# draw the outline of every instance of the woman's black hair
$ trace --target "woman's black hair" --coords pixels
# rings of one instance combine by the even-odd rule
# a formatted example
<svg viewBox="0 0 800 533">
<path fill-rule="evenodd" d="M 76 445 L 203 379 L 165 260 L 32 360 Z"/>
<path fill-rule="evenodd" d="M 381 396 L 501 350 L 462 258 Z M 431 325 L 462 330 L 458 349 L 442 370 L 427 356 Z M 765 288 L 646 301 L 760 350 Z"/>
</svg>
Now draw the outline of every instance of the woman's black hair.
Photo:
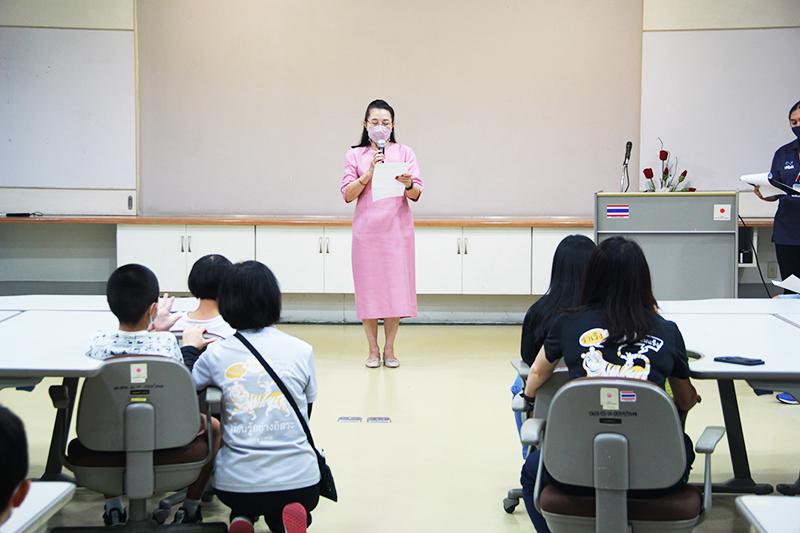
<svg viewBox="0 0 800 533">
<path fill-rule="evenodd" d="M 800 110 L 800 101 L 799 101 L 790 109 L 789 114 L 789 118 L 791 118 L 791 114 L 798 110 Z"/>
<path fill-rule="evenodd" d="M 544 337 L 549 329 L 556 315 L 565 309 L 577 307 L 581 302 L 581 290 L 584 273 L 595 246 L 594 242 L 586 236 L 580 235 L 571 235 L 564 238 L 557 247 L 553 258 L 550 283 L 548 290 L 540 299 L 534 308 L 531 320 L 531 332 L 534 338 Z"/>
<path fill-rule="evenodd" d="M 188 279 L 188 288 L 192 295 L 199 299 L 204 299 L 217 300 L 220 282 L 233 264 L 224 256 L 216 254 L 211 254 L 198 259 L 194 264 L 190 272 Z"/>
<path fill-rule="evenodd" d="M 387 110 L 390 112 L 392 123 L 394 123 L 395 115 L 393 108 L 385 101 L 378 99 L 380 100 L 375 100 L 369 104 L 365 113 L 364 123 L 368 121 L 371 110 L 376 109 L 382 109 Z M 359 144 L 352 146 L 352 148 L 363 147 L 371 147 L 371 142 L 369 138 L 367 128 L 364 126 Z M 389 142 L 396 143 L 394 128 L 392 128 L 389 140 Z"/>
<path fill-rule="evenodd" d="M 154 273 L 146 267 L 138 264 L 128 264 L 117 268 L 111 275 L 108 280 L 106 289 L 107 301 L 112 312 L 122 324 L 136 324 L 141 320 L 152 304 L 158 302 L 159 288 L 158 281 Z"/>
<path fill-rule="evenodd" d="M 27 441 L 23 423 L 15 414 L 5 407 L 0 406 L 0 514 L 7 509 L 11 499 L 20 483 L 24 480 L 27 475 L 29 466 Z"/>
<path fill-rule="evenodd" d="M 655 312 L 657 303 L 652 291 L 650 271 L 644 254 L 641 248 L 635 241 L 621 237 L 610 237 L 599 244 L 591 256 L 584 278 L 581 303 L 584 308 L 595 307 L 602 309 L 602 325 L 609 333 L 608 343 L 613 344 L 638 342 L 651 332 L 655 323 Z"/>
<path fill-rule="evenodd" d="M 217 300 L 219 311 L 224 320 L 234 328 L 238 330 L 258 330 L 275 324 L 280 320 L 281 304 L 281 294 L 278 282 L 271 270 L 265 264 L 255 261 L 245 261 L 234 264 L 222 280 Z"/>
</svg>

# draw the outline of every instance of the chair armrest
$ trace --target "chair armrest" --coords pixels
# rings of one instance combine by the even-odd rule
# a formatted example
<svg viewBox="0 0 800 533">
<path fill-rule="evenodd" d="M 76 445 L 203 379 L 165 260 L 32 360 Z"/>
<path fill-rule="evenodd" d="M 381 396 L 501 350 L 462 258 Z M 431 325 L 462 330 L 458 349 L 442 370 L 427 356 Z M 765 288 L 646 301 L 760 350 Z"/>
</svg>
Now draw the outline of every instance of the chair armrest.
<svg viewBox="0 0 800 533">
<path fill-rule="evenodd" d="M 711 466 L 711 456 L 717 444 L 725 433 L 725 427 L 709 426 L 704 431 L 697 443 L 695 447 L 697 452 L 705 454 L 703 494 L 703 507 L 697 523 L 697 526 L 704 521 L 710 513 L 712 505 Z"/>
<path fill-rule="evenodd" d="M 209 387 L 205 389 L 205 399 L 208 404 L 219 405 L 222 400 L 222 392 L 220 388 L 214 387 Z"/>
<path fill-rule="evenodd" d="M 695 448 L 696 452 L 699 453 L 708 454 L 713 453 L 718 443 L 725 434 L 725 428 L 717 426 L 709 426 L 704 431 L 700 438 L 697 442 Z"/>
<path fill-rule="evenodd" d="M 520 359 L 510 360 L 511 365 L 516 369 L 520 377 L 523 381 L 527 380 L 528 375 L 530 368 L 523 360 Z"/>
<path fill-rule="evenodd" d="M 518 394 L 513 397 L 512 402 L 512 412 L 526 412 L 528 408 L 528 405 L 524 398 L 523 398 Z"/>
<path fill-rule="evenodd" d="M 54 408 L 59 409 L 67 409 L 70 405 L 69 391 L 66 385 L 53 385 L 49 387 L 48 391 Z"/>
<path fill-rule="evenodd" d="M 521 443 L 524 445 L 535 446 L 539 446 L 546 424 L 546 420 L 537 418 L 532 418 L 525 421 L 522 426 L 520 431 Z"/>
</svg>

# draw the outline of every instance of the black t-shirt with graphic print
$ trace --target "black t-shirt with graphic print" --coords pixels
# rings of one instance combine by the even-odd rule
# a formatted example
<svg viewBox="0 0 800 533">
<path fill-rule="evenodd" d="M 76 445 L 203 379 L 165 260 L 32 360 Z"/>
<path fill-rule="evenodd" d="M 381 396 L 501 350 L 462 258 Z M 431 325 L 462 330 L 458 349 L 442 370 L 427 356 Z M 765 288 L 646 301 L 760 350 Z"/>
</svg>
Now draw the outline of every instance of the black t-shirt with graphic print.
<svg viewBox="0 0 800 533">
<path fill-rule="evenodd" d="M 601 310 L 597 308 L 590 308 L 576 314 L 562 314 L 555 319 L 544 344 L 546 357 L 552 363 L 563 357 L 571 379 L 582 377 L 628 377 L 650 381 L 664 389 L 667 376 L 689 379 L 688 359 L 682 336 L 676 324 L 653 312 L 655 318 L 653 331 L 638 343 L 618 345 L 604 343 L 609 333 L 603 329 Z"/>
</svg>

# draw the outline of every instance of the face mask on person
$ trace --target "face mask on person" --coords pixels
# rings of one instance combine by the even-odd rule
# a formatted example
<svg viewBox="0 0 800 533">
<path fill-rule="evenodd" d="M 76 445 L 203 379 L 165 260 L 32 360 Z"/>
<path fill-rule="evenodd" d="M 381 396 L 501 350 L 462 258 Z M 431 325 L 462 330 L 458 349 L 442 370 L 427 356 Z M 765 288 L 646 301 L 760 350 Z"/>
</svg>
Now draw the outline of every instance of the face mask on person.
<svg viewBox="0 0 800 533">
<path fill-rule="evenodd" d="M 796 127 L 792 127 L 792 130 L 795 135 L 800 139 L 800 126 L 794 126 Z"/>
<path fill-rule="evenodd" d="M 376 143 L 382 140 L 384 141 L 388 141 L 390 137 L 391 133 L 391 129 L 385 126 L 381 125 L 377 125 L 372 127 L 368 131 L 368 135 L 371 140 Z"/>
</svg>

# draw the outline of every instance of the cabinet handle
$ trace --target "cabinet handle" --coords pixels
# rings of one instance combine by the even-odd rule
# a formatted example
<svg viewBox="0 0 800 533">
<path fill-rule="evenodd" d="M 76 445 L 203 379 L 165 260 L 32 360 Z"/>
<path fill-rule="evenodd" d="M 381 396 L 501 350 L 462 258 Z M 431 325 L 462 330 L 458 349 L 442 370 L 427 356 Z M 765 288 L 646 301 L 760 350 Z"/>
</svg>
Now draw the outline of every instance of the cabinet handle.
<svg viewBox="0 0 800 533">
<path fill-rule="evenodd" d="M 328 254 L 329 252 L 329 247 L 330 239 L 331 238 L 327 237 L 325 239 L 325 253 Z"/>
<path fill-rule="evenodd" d="M 183 236 L 181 236 L 181 248 L 180 250 L 182 254 L 184 251 L 184 241 L 185 237 Z"/>
<path fill-rule="evenodd" d="M 457 241 L 457 254 L 460 255 L 461 253 L 461 238 L 458 238 Z"/>
<path fill-rule="evenodd" d="M 464 246 L 463 250 L 464 255 L 468 254 L 468 239 L 466 238 L 464 238 Z"/>
<path fill-rule="evenodd" d="M 191 241 L 192 237 L 190 236 L 189 235 L 187 239 L 188 247 L 187 251 L 190 253 L 192 252 L 191 247 Z"/>
<path fill-rule="evenodd" d="M 319 253 L 322 254 L 323 252 L 323 239 L 321 236 L 319 239 Z"/>
</svg>

